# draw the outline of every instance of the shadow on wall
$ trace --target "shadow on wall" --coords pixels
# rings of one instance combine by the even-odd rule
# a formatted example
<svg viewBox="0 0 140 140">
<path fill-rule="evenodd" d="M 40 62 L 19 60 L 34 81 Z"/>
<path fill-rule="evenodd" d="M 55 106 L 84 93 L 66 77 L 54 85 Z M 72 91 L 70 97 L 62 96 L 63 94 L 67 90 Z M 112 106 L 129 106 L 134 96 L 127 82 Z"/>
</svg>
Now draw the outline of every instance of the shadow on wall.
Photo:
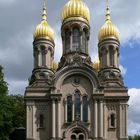
<svg viewBox="0 0 140 140">
<path fill-rule="evenodd" d="M 26 140 L 26 129 L 22 127 L 15 129 L 13 132 L 13 134 L 12 132 L 9 138 L 11 140 Z"/>
</svg>

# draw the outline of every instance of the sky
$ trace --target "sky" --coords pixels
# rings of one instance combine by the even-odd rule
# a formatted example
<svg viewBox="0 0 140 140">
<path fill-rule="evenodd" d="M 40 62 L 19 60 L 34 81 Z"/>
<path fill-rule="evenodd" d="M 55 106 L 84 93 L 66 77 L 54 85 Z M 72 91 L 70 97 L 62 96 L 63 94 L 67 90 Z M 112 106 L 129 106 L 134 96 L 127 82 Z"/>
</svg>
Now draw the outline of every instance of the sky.
<svg viewBox="0 0 140 140">
<path fill-rule="evenodd" d="M 0 0 L 0 63 L 4 68 L 5 79 L 8 83 L 9 89 L 9 94 L 20 94 L 24 95 L 25 88 L 28 84 L 28 79 L 31 75 L 33 67 L 33 48 L 32 44 L 33 40 L 33 33 L 36 26 L 40 23 L 41 19 L 42 10 L 43 4 L 43 0 Z M 120 50 L 120 67 L 122 74 L 124 78 L 125 84 L 128 88 L 128 92 L 130 97 L 129 104 L 129 118 L 128 122 L 129 130 L 129 135 L 140 134 L 140 98 L 140 34 L 140 0 L 110 0 L 111 18 L 112 22 L 117 26 L 120 32 L 120 43 L 121 41 Z M 91 16 L 91 20 L 90 24 L 91 28 L 90 43 L 90 55 L 93 61 L 94 61 L 97 56 L 98 33 L 100 28 L 104 23 L 105 19 L 105 0 L 84 0 L 90 10 Z M 61 34 L 60 30 L 61 28 L 61 12 L 64 5 L 68 0 L 47 0 L 47 19 L 50 25 L 55 31 L 55 60 L 59 62 L 61 55 L 62 51 Z"/>
</svg>

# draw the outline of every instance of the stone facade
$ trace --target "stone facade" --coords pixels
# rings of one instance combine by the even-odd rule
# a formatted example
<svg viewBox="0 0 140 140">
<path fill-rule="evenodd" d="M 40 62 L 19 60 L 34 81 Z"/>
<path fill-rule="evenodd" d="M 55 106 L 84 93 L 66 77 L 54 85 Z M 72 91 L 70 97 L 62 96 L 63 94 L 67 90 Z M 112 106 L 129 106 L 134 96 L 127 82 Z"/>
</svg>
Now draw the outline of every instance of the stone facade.
<svg viewBox="0 0 140 140">
<path fill-rule="evenodd" d="M 53 41 L 46 38 L 40 38 L 34 41 L 34 67 L 30 82 L 25 92 L 25 97 L 27 116 L 27 132 L 26 139 L 29 140 L 128 140 L 127 125 L 128 98 L 127 89 L 124 85 L 119 66 L 119 47 L 120 43 L 116 39 L 110 38 L 104 40 L 98 44 L 100 64 L 100 70 L 99 72 L 94 68 L 90 58 L 88 48 L 90 32 L 90 26 L 83 20 L 78 18 L 74 18 L 62 24 L 61 31 L 63 46 L 63 53 L 57 70 L 55 71 L 52 69 L 55 45 Z"/>
</svg>

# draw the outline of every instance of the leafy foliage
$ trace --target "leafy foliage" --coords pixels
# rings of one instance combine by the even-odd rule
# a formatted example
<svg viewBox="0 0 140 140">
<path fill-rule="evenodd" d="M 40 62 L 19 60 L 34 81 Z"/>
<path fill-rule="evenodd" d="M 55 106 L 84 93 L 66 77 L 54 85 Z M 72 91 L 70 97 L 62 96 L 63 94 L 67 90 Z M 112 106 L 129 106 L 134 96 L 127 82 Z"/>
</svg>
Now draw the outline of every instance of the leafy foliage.
<svg viewBox="0 0 140 140">
<path fill-rule="evenodd" d="M 139 135 L 135 135 L 133 136 L 129 136 L 129 140 L 140 140 L 140 136 Z"/>
<path fill-rule="evenodd" d="M 3 68 L 4 67 L 0 66 L 0 96 L 8 94 L 8 86 L 6 85 L 8 85 L 4 80 L 4 76 L 3 71 L 2 73 Z"/>
<path fill-rule="evenodd" d="M 2 71 L 3 69 L 1 65 L 0 68 L 0 140 L 9 140 L 9 136 L 12 131 L 14 131 L 15 128 L 21 127 L 25 127 L 25 114 L 24 99 L 22 95 L 8 95 L 8 85 L 4 80 L 4 75 Z"/>
</svg>

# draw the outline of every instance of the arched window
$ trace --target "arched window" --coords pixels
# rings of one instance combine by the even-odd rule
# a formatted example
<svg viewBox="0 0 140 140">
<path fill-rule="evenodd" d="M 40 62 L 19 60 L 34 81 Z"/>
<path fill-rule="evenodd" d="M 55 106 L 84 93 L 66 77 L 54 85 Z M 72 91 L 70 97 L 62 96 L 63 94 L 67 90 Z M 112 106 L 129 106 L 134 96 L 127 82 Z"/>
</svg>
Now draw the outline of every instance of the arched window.
<svg viewBox="0 0 140 140">
<path fill-rule="evenodd" d="M 79 51 L 80 47 L 80 33 L 79 29 L 75 27 L 73 30 L 73 51 Z"/>
<path fill-rule="evenodd" d="M 109 54 L 110 66 L 113 66 L 114 64 L 114 52 L 113 47 L 110 47 L 109 50 Z"/>
<path fill-rule="evenodd" d="M 81 133 L 79 136 L 79 140 L 84 140 L 84 137 Z"/>
<path fill-rule="evenodd" d="M 76 140 L 76 135 L 72 134 L 74 135 L 71 135 L 71 140 Z"/>
<path fill-rule="evenodd" d="M 75 103 L 74 101 L 75 105 L 75 113 L 76 119 L 79 119 L 81 114 L 80 111 L 81 104 L 80 101 L 80 93 L 81 92 L 77 91 L 75 93 Z"/>
<path fill-rule="evenodd" d="M 66 28 L 65 35 L 65 52 L 68 52 L 70 48 L 70 31 L 67 29 Z"/>
<path fill-rule="evenodd" d="M 67 120 L 68 122 L 72 122 L 72 104 L 73 104 L 72 100 L 72 96 L 68 96 L 67 99 Z"/>
<path fill-rule="evenodd" d="M 42 128 L 44 127 L 44 115 L 42 114 L 40 114 L 39 119 L 39 127 Z"/>
<path fill-rule="evenodd" d="M 115 114 L 111 114 L 110 117 L 110 123 L 111 127 L 115 127 Z"/>
<path fill-rule="evenodd" d="M 65 113 L 65 122 L 71 123 L 73 121 L 79 121 L 88 122 L 88 96 L 86 95 L 82 97 L 81 98 L 81 94 L 79 90 L 77 90 L 74 92 L 75 93 L 69 96 L 66 97 L 68 98 L 64 101 L 66 101 L 64 105 Z"/>
<path fill-rule="evenodd" d="M 71 136 L 71 140 L 85 140 L 85 136 L 83 132 L 80 130 L 77 130 L 73 131 Z"/>
<path fill-rule="evenodd" d="M 42 47 L 41 50 L 41 58 L 42 66 L 45 66 L 46 64 L 46 54 L 45 47 Z"/>
<path fill-rule="evenodd" d="M 83 121 L 86 122 L 88 121 L 88 101 L 87 96 L 84 96 L 83 99 Z"/>
<path fill-rule="evenodd" d="M 82 52 L 85 53 L 86 53 L 87 41 L 86 35 L 86 31 L 84 30 L 83 29 L 82 40 Z"/>
</svg>

